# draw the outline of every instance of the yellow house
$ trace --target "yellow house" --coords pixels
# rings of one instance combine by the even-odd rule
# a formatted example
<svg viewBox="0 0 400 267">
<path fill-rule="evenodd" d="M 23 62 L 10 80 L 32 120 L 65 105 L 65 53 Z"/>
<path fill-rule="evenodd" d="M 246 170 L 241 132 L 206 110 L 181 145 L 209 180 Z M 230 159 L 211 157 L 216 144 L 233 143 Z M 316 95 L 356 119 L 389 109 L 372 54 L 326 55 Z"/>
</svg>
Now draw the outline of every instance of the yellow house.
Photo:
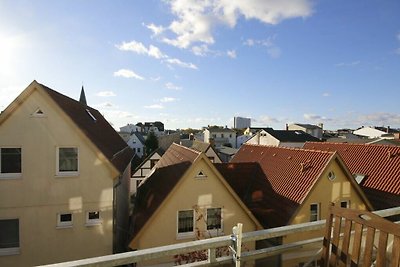
<svg viewBox="0 0 400 267">
<path fill-rule="evenodd" d="M 133 152 L 97 110 L 61 94 L 37 82 L 33 81 L 0 115 L 0 266 L 28 266 L 66 261 L 109 254 L 122 251 L 127 244 L 126 235 L 128 227 L 130 162 Z"/>
<path fill-rule="evenodd" d="M 262 229 L 262 226 L 224 179 L 204 153 L 173 143 L 156 165 L 153 172 L 139 187 L 135 199 L 132 220 L 132 240 L 129 247 L 134 250 L 190 241 L 223 235 L 228 235 L 232 233 L 232 227 L 242 222 L 244 232 Z M 254 248 L 254 244 L 245 244 L 249 250 Z M 169 258 L 165 260 L 171 263 L 173 259 Z"/>
<path fill-rule="evenodd" d="M 328 208 L 332 202 L 343 207 L 358 209 L 371 209 L 371 205 L 338 154 L 334 152 L 327 152 L 312 150 L 244 144 L 229 164 L 215 164 L 218 170 L 258 220 L 265 228 L 269 228 L 302 223 L 325 219 L 328 212 Z M 278 260 L 282 266 L 301 266 L 301 263 L 307 262 L 317 252 L 314 247 L 283 254 Z M 322 231 L 315 231 L 286 236 L 279 240 L 273 241 L 282 244 L 287 244 L 295 241 L 308 239 L 323 235 Z M 260 242 L 259 246 L 269 245 Z"/>
</svg>

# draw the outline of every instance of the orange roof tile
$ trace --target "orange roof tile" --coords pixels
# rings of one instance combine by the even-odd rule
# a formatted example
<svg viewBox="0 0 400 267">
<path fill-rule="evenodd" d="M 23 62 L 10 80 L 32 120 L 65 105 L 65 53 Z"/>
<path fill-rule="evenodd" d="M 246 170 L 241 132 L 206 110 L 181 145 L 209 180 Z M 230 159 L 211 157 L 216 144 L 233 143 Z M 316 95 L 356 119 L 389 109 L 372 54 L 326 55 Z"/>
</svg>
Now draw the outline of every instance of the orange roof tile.
<svg viewBox="0 0 400 267">
<path fill-rule="evenodd" d="M 334 152 L 326 152 L 300 149 L 279 147 L 252 145 L 244 144 L 232 160 L 231 163 L 250 162 L 258 162 L 266 176 L 274 192 L 287 199 L 296 203 L 301 204 L 330 160 L 334 156 Z"/>
<path fill-rule="evenodd" d="M 367 175 L 366 179 L 363 180 L 360 185 L 369 188 L 387 192 L 394 194 L 400 194 L 400 147 L 383 145 L 363 144 L 337 143 L 321 143 L 307 142 L 303 148 L 327 151 L 337 151 L 340 155 L 352 174 L 360 174 Z"/>
</svg>

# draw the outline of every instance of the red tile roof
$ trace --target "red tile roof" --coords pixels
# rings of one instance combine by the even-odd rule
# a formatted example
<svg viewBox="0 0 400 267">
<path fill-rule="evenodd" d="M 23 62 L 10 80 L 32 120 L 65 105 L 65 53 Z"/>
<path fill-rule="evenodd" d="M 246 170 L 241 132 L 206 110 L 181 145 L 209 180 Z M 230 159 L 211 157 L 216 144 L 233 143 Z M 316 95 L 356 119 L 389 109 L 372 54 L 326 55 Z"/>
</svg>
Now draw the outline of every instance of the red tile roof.
<svg viewBox="0 0 400 267">
<path fill-rule="evenodd" d="M 201 153 L 174 143 L 168 148 L 168 149 L 157 163 L 155 167 L 155 171 L 147 178 L 139 186 L 134 199 L 134 207 L 131 224 L 131 241 L 138 234 L 147 221 L 155 212 L 191 165 Z"/>
<path fill-rule="evenodd" d="M 230 163 L 255 162 L 259 163 L 274 192 L 287 199 L 295 203 L 301 204 L 329 162 L 334 156 L 334 152 L 326 152 L 300 149 L 279 147 L 254 145 L 245 144 L 240 149 Z"/>
<path fill-rule="evenodd" d="M 313 149 L 325 151 L 337 151 L 349 169 L 352 174 L 362 174 L 366 176 L 360 184 L 362 188 L 369 189 L 373 189 L 368 191 L 364 190 L 370 198 L 370 194 L 367 192 L 380 191 L 385 192 L 390 194 L 394 197 L 400 198 L 400 147 L 394 146 L 367 144 L 333 143 L 321 143 L 308 142 L 303 146 L 307 149 Z M 372 202 L 375 208 L 385 208 L 381 206 L 383 203 Z"/>
</svg>

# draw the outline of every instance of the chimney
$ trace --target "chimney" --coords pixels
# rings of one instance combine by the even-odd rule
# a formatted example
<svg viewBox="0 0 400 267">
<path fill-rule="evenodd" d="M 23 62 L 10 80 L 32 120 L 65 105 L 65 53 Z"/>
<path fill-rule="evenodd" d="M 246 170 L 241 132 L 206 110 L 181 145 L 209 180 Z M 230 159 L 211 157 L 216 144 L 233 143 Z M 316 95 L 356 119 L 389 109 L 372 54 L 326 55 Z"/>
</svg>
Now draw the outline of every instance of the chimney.
<svg viewBox="0 0 400 267">
<path fill-rule="evenodd" d="M 286 126 L 285 127 L 287 132 L 288 130 L 288 124 L 286 122 Z"/>
<path fill-rule="evenodd" d="M 318 125 L 323 131 L 323 123 L 318 123 Z"/>
<path fill-rule="evenodd" d="M 391 132 L 390 131 L 390 126 L 387 126 L 387 133 Z"/>
</svg>

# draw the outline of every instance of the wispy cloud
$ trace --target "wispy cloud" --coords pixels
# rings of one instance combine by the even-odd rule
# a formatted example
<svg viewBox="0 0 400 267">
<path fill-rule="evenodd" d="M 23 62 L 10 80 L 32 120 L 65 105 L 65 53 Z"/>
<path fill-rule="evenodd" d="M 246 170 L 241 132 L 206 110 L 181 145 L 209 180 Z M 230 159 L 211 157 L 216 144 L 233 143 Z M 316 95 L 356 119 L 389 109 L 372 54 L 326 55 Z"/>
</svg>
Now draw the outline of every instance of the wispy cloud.
<svg viewBox="0 0 400 267">
<path fill-rule="evenodd" d="M 325 92 L 321 95 L 324 97 L 330 97 L 331 95 L 329 92 Z"/>
<path fill-rule="evenodd" d="M 161 99 L 160 98 L 160 102 L 165 103 L 169 102 L 173 102 L 177 101 L 177 99 L 172 97 L 165 97 Z"/>
<path fill-rule="evenodd" d="M 176 91 L 182 90 L 182 87 L 176 85 L 170 82 L 167 82 L 165 85 L 166 88 L 172 90 L 178 90 Z"/>
<path fill-rule="evenodd" d="M 198 69 L 196 65 L 192 63 L 182 61 L 179 59 L 175 58 L 171 58 L 166 54 L 163 53 L 158 47 L 151 45 L 148 46 L 150 47 L 146 47 L 143 43 L 135 41 L 130 41 L 132 42 L 124 42 L 121 44 L 116 46 L 119 50 L 124 51 L 128 51 L 133 52 L 137 54 L 144 55 L 146 55 L 153 58 L 161 60 L 162 62 L 166 62 L 168 64 L 175 65 L 184 68 L 194 69 Z"/>
<path fill-rule="evenodd" d="M 102 91 L 97 93 L 96 92 L 96 96 L 105 97 L 112 97 L 117 95 L 113 92 L 111 91 Z"/>
<path fill-rule="evenodd" d="M 353 67 L 358 65 L 362 62 L 358 61 L 354 61 L 350 62 L 343 62 L 335 64 L 336 67 Z"/>
<path fill-rule="evenodd" d="M 114 104 L 110 102 L 105 102 L 103 103 L 102 103 L 94 105 L 94 107 L 98 108 L 99 109 L 115 109 L 119 107 Z"/>
<path fill-rule="evenodd" d="M 254 19 L 266 24 L 277 24 L 284 20 L 293 18 L 304 17 L 309 17 L 312 13 L 312 1 L 308 0 L 281 0 L 261 1 L 257 0 L 237 1 L 233 0 L 225 1 L 218 0 L 200 1 L 190 1 L 172 0 L 167 2 L 172 12 L 176 17 L 166 28 L 171 36 L 165 37 L 161 40 L 168 44 L 182 48 L 188 48 L 197 43 L 204 44 L 213 44 L 215 40 L 211 31 L 219 25 L 226 25 L 229 27 L 234 28 L 237 22 L 241 17 L 247 20 Z"/>
<path fill-rule="evenodd" d="M 257 46 L 261 46 L 265 47 L 268 54 L 271 58 L 278 58 L 281 56 L 282 52 L 279 46 L 277 44 L 276 46 L 276 41 L 277 35 L 274 35 L 270 36 L 266 39 L 261 40 L 247 39 L 247 40 L 243 42 L 243 44 L 250 47 Z"/>
<path fill-rule="evenodd" d="M 304 119 L 305 119 L 309 121 L 330 121 L 333 119 L 327 118 L 327 117 L 315 114 L 303 114 Z"/>
<path fill-rule="evenodd" d="M 141 76 L 135 73 L 134 71 L 126 69 L 121 69 L 115 72 L 114 71 L 114 76 L 116 77 L 133 78 L 140 80 L 144 80 L 145 79 Z"/>
<path fill-rule="evenodd" d="M 400 31 L 396 36 L 397 41 L 399 42 L 399 46 L 395 51 L 396 54 L 400 55 Z"/>
<path fill-rule="evenodd" d="M 360 124 L 365 125 L 385 126 L 388 125 L 399 125 L 400 123 L 400 114 L 391 113 L 385 112 L 377 112 L 375 113 L 367 114 L 359 116 L 358 120 L 359 120 Z"/>
<path fill-rule="evenodd" d="M 227 56 L 234 59 L 235 58 L 237 57 L 236 52 L 235 50 L 228 50 L 227 52 Z"/>
<path fill-rule="evenodd" d="M 159 25 L 158 26 L 153 23 L 147 24 L 145 24 L 143 23 L 144 26 L 153 32 L 153 35 L 156 36 L 160 34 L 165 31 L 165 28 L 163 26 Z"/>
<path fill-rule="evenodd" d="M 176 58 L 169 58 L 171 59 L 166 59 L 165 61 L 170 64 L 179 66 L 180 67 L 192 69 L 198 69 L 197 66 L 192 63 L 190 63 L 184 62 Z"/>
<path fill-rule="evenodd" d="M 144 108 L 149 109 L 163 109 L 164 107 L 163 105 L 159 104 L 152 104 L 154 105 L 150 105 L 144 106 Z"/>
<path fill-rule="evenodd" d="M 200 45 L 191 47 L 193 48 L 191 49 L 194 54 L 198 56 L 205 56 L 213 52 L 209 49 L 208 45 L 204 44 Z"/>
</svg>

